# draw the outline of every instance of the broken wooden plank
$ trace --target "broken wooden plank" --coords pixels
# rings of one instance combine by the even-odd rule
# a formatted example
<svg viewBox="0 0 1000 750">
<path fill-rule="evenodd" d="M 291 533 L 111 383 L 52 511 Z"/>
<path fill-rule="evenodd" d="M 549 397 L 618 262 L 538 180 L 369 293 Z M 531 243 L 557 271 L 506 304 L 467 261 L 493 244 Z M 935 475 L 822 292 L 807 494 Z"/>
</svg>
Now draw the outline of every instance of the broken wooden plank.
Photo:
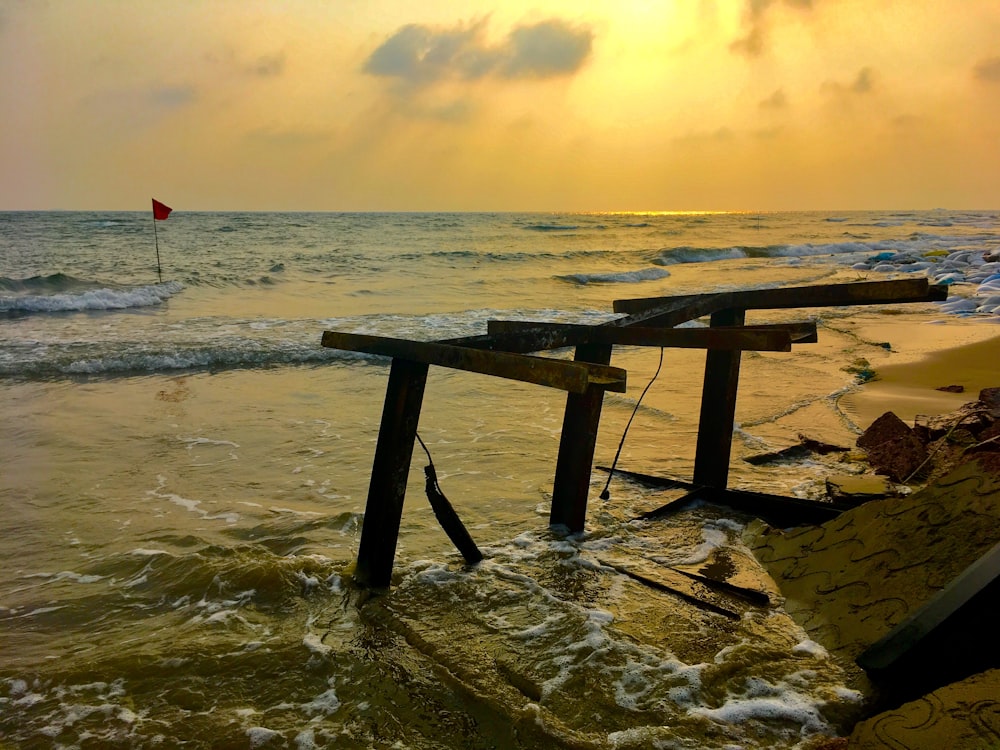
<svg viewBox="0 0 1000 750">
<path fill-rule="evenodd" d="M 626 392 L 626 371 L 620 368 L 580 362 L 477 349 L 433 342 L 423 342 L 361 334 L 325 331 L 322 337 L 322 344 L 327 347 L 391 357 L 537 384 L 577 393 L 583 393 L 592 386 L 617 392 Z"/>
<path fill-rule="evenodd" d="M 394 359 L 391 365 L 371 476 L 354 578 L 360 586 L 387 588 L 390 583 L 411 459 L 428 371 L 428 364 Z"/>
<path fill-rule="evenodd" d="M 679 573 L 660 566 L 652 567 L 637 561 L 608 557 L 600 557 L 597 561 L 651 588 L 672 594 L 700 608 L 726 617 L 733 620 L 741 620 L 741 613 L 732 608 L 727 601 L 705 585 Z"/>
<path fill-rule="evenodd" d="M 948 290 L 944 285 L 930 285 L 927 278 L 868 282 L 860 282 L 738 291 L 704 295 L 702 304 L 706 310 L 702 315 L 727 307 L 750 309 L 776 309 L 940 301 L 947 298 Z M 635 317 L 674 307 L 679 311 L 695 308 L 691 295 L 674 297 L 664 297 L 618 300 L 613 301 L 613 310 Z M 717 298 L 727 302 L 720 307 L 712 301 Z"/>
<path fill-rule="evenodd" d="M 653 519 L 678 511 L 696 501 L 726 506 L 750 515 L 759 517 L 779 527 L 786 527 L 795 525 L 821 523 L 837 517 L 851 506 L 835 502 L 822 502 L 758 492 L 721 488 L 701 487 L 682 480 L 624 470 L 615 468 L 615 474 L 656 489 L 681 489 L 688 490 L 687 494 L 660 507 L 640 515 L 639 519 Z"/>
<path fill-rule="evenodd" d="M 794 328 L 779 326 L 730 327 L 725 329 L 709 328 L 657 328 L 641 326 L 628 327 L 594 326 L 577 324 L 490 320 L 488 324 L 489 335 L 509 337 L 515 336 L 535 342 L 537 350 L 584 344 L 599 344 L 685 348 L 790 352 L 793 341 L 801 341 L 809 336 L 808 326 L 812 325 L 811 334 L 816 336 L 815 324 L 796 324 Z"/>
</svg>

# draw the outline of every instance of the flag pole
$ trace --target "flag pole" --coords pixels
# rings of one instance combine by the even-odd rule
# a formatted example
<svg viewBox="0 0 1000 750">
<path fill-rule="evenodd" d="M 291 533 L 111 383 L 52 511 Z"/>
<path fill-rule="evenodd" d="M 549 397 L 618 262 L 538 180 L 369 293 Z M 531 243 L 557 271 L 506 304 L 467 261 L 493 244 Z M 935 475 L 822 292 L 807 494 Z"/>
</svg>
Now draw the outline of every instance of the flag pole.
<svg viewBox="0 0 1000 750">
<path fill-rule="evenodd" d="M 154 238 L 156 250 L 157 264 L 158 277 L 159 283 L 162 283 L 162 277 L 160 260 L 160 256 L 158 246 L 158 237 L 157 232 L 155 212 L 153 217 L 154 225 Z"/>
</svg>

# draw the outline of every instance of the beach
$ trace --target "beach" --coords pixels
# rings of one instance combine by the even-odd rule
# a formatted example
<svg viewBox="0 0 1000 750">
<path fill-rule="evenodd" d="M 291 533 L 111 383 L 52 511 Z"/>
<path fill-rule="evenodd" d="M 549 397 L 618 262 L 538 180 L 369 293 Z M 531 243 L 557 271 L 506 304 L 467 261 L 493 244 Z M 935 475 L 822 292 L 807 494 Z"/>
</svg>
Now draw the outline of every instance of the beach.
<svg viewBox="0 0 1000 750">
<path fill-rule="evenodd" d="M 658 522 L 635 519 L 664 502 L 664 494 L 615 476 L 607 502 L 597 498 L 607 474 L 593 472 L 586 531 L 570 538 L 548 528 L 548 510 L 566 395 L 553 389 L 432 367 L 419 426 L 446 493 L 486 558 L 467 569 L 438 525 L 423 493 L 423 454 L 413 455 L 392 588 L 381 595 L 358 590 L 351 581 L 388 373 L 385 359 L 320 347 L 324 329 L 426 340 L 483 333 L 490 319 L 601 323 L 614 319 L 613 299 L 913 277 L 948 278 L 949 302 L 750 312 L 748 322 L 815 321 L 818 342 L 743 356 L 729 486 L 808 498 L 822 497 L 836 455 L 755 466 L 742 459 L 797 444 L 800 434 L 846 447 L 878 415 L 947 412 L 993 385 L 1000 331 L 993 301 L 1000 221 L 992 212 L 881 212 L 750 215 L 514 214 L 174 214 L 158 228 L 166 281 L 157 284 L 146 215 L 129 213 L 0 214 L 0 407 L 4 416 L 0 499 L 7 524 L 0 552 L 0 741 L 18 745 L 337 747 L 796 747 L 848 733 L 866 709 L 859 671 L 813 639 L 771 589 L 768 605 L 725 600 L 713 611 L 645 585 L 611 565 L 623 559 L 689 572 L 726 558 L 755 565 L 743 535 L 753 518 L 706 505 Z M 628 470 L 691 478 L 705 353 L 667 349 L 657 378 L 659 349 L 617 347 L 611 364 L 628 370 L 628 391 L 606 395 L 595 462 L 609 465 L 634 410 L 618 466 Z M 865 383 L 851 367 L 860 358 L 876 376 Z M 957 383 L 964 394 L 934 390 Z M 908 272 L 919 255 L 929 266 Z"/>
</svg>

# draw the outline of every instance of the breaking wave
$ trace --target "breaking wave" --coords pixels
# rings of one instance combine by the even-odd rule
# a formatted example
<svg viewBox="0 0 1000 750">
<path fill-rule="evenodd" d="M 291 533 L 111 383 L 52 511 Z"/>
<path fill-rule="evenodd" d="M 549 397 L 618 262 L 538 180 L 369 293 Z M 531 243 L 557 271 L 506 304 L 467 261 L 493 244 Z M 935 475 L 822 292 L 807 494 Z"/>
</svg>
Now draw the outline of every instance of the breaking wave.
<svg viewBox="0 0 1000 750">
<path fill-rule="evenodd" d="M 61 312 L 130 309 L 158 305 L 183 289 L 185 285 L 175 281 L 145 286 L 115 288 L 82 281 L 62 274 L 55 274 L 47 277 L 34 277 L 22 280 L 3 278 L 0 282 L 0 289 L 16 293 L 0 295 L 0 312 L 19 314 L 57 313 Z"/>
</svg>

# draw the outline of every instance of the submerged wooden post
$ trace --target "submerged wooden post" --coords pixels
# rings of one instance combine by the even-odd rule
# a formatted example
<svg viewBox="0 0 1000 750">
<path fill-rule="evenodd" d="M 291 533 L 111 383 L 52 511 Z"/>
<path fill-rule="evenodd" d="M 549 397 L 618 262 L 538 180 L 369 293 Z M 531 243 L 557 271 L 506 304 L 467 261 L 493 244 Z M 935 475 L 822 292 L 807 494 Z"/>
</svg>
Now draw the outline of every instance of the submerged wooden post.
<svg viewBox="0 0 1000 750">
<path fill-rule="evenodd" d="M 380 588 L 388 587 L 390 582 L 410 465 L 428 371 L 428 364 L 394 358 L 391 365 L 385 400 L 373 465 L 354 578 L 359 585 Z"/>
<path fill-rule="evenodd" d="M 706 360 L 693 479 L 694 484 L 708 487 L 723 488 L 727 487 L 741 356 L 741 350 L 708 350 Z M 711 327 L 744 325 L 745 320 L 745 310 L 740 308 L 729 308 L 711 314 Z"/>
<path fill-rule="evenodd" d="M 591 473 L 605 389 L 591 384 L 583 393 L 568 393 L 557 461 L 550 514 L 550 525 L 564 525 L 573 533 L 584 531 Z M 611 361 L 612 344 L 584 344 L 576 348 L 575 361 L 606 365 Z"/>
</svg>

